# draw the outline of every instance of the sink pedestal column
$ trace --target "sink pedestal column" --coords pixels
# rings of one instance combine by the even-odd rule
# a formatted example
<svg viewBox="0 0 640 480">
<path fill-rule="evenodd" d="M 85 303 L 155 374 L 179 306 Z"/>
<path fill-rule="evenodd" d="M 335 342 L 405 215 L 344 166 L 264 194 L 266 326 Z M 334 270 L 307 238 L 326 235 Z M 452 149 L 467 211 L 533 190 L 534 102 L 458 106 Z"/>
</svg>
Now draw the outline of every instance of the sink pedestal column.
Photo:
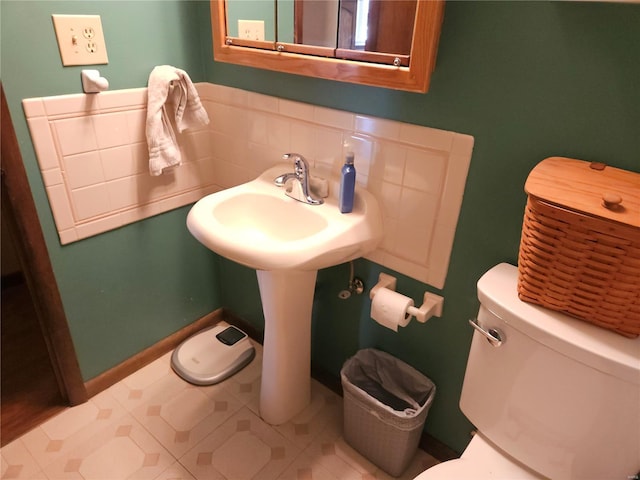
<svg viewBox="0 0 640 480">
<path fill-rule="evenodd" d="M 317 271 L 269 271 L 257 270 L 257 274 L 265 321 L 265 327 L 260 402 L 260 415 L 269 424 L 278 425 L 286 422 L 305 408 L 310 402 L 310 373 L 311 317 Z"/>
</svg>

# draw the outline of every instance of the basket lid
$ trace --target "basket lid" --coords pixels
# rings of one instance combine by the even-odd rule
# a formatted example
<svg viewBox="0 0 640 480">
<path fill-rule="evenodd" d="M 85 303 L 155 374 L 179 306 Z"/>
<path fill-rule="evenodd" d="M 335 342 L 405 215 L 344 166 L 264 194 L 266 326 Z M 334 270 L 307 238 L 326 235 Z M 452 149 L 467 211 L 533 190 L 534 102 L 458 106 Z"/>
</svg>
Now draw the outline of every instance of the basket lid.
<svg viewBox="0 0 640 480">
<path fill-rule="evenodd" d="M 525 190 L 527 194 L 556 205 L 586 214 L 640 228 L 640 174 L 620 169 L 599 163 L 561 157 L 550 157 L 537 164 L 529 175 L 525 184 Z"/>
</svg>

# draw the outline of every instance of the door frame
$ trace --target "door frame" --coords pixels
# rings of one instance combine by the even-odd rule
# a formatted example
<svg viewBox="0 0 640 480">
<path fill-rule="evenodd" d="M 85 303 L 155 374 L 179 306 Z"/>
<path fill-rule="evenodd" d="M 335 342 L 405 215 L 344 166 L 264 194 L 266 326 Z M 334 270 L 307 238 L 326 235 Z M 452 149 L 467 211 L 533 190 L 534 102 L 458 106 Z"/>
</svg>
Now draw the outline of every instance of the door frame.
<svg viewBox="0 0 640 480">
<path fill-rule="evenodd" d="M 3 87 L 0 81 L 1 109 L 0 113 L 2 201 L 8 207 L 5 211 L 9 213 L 7 220 L 12 223 L 17 236 L 16 248 L 35 307 L 42 333 L 45 340 L 61 394 L 71 406 L 86 402 L 88 397 L 55 277 L 26 173 Z"/>
</svg>

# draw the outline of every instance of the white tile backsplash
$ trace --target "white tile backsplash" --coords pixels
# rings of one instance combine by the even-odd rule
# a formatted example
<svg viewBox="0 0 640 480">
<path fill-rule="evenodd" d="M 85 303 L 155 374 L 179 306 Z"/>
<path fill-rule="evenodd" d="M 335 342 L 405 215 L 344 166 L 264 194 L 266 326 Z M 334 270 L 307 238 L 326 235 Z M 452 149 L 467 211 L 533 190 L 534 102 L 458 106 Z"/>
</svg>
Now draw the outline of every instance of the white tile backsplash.
<svg viewBox="0 0 640 480">
<path fill-rule="evenodd" d="M 32 99 L 25 99 L 23 102 L 23 107 L 25 114 L 26 118 L 33 117 L 42 116 L 46 115 L 46 110 L 45 112 L 44 104 L 41 98 L 34 98 Z"/>
<path fill-rule="evenodd" d="M 101 160 L 102 168 L 104 175 L 106 181 L 114 180 L 119 178 L 126 177 L 140 173 L 134 160 L 132 150 L 136 147 L 133 145 L 126 145 L 118 147 L 103 149 L 98 153 Z"/>
<path fill-rule="evenodd" d="M 103 110 L 108 110 L 112 109 L 117 110 L 121 110 L 128 107 L 132 108 L 137 107 L 146 108 L 147 100 L 147 89 L 143 88 L 137 88 L 133 89 L 129 89 L 106 91 L 94 96 L 99 102 L 100 108 Z"/>
<path fill-rule="evenodd" d="M 58 184 L 46 188 L 47 193 L 51 206 L 55 222 L 59 232 L 73 228 L 75 224 L 70 203 L 70 198 L 67 192 L 64 184 Z"/>
<path fill-rule="evenodd" d="M 90 152 L 67 156 L 63 159 L 66 178 L 66 182 L 69 188 L 73 189 L 93 185 L 99 183 L 104 183 L 105 179 L 103 172 L 102 165 L 98 151 L 92 151 Z"/>
<path fill-rule="evenodd" d="M 111 211 L 108 192 L 106 183 L 96 185 L 72 190 L 71 195 L 75 217 L 78 221 L 87 220 L 107 214 Z"/>
<path fill-rule="evenodd" d="M 399 139 L 400 141 L 426 148 L 449 152 L 451 150 L 453 139 L 456 134 L 453 132 L 441 130 L 409 124 L 403 124 L 400 128 L 400 134 Z"/>
<path fill-rule="evenodd" d="M 34 147 L 41 172 L 49 169 L 59 168 L 58 152 L 55 147 L 51 130 L 51 126 L 45 115 L 41 117 L 30 117 L 27 120 Z"/>
<path fill-rule="evenodd" d="M 59 185 L 64 183 L 64 178 L 63 180 L 62 174 L 59 168 L 53 168 L 55 169 L 45 170 L 41 171 L 42 176 L 45 187 L 47 187 L 55 185 Z"/>
<path fill-rule="evenodd" d="M 118 210 L 135 206 L 139 203 L 138 192 L 138 179 L 134 176 L 128 176 L 107 183 L 107 188 L 110 204 L 114 210 Z"/>
<path fill-rule="evenodd" d="M 341 157 L 342 153 L 342 131 L 321 126 L 314 128 L 315 135 L 314 150 L 311 154 L 305 154 L 305 152 L 297 152 L 304 155 L 310 160 L 314 160 L 327 166 L 337 169 L 333 171 L 339 172 L 343 161 Z"/>
<path fill-rule="evenodd" d="M 102 149 L 131 144 L 131 137 L 134 133 L 129 127 L 127 123 L 127 112 L 120 112 L 116 113 L 102 114 L 92 116 L 98 148 Z"/>
<path fill-rule="evenodd" d="M 368 159 L 368 161 L 360 162 L 357 169 L 357 176 L 362 177 L 362 176 L 369 177 L 370 175 L 370 170 L 373 160 L 375 141 L 372 137 L 366 135 L 343 133 L 342 148 L 337 166 L 341 168 L 341 165 L 348 152 L 354 153 L 354 157 L 360 159 Z"/>
<path fill-rule="evenodd" d="M 53 121 L 53 126 L 56 133 L 58 144 L 60 148 L 60 153 L 64 156 L 93 151 L 98 150 L 98 145 L 93 127 L 92 116 L 88 115 Z"/>
<path fill-rule="evenodd" d="M 252 109 L 265 111 L 268 112 L 273 112 L 277 111 L 278 107 L 278 98 L 266 95 L 256 94 L 249 97 L 248 107 Z"/>
<path fill-rule="evenodd" d="M 129 135 L 129 140 L 131 143 L 140 142 L 144 142 L 146 145 L 146 108 L 142 109 L 134 110 L 126 112 L 125 116 Z"/>
<path fill-rule="evenodd" d="M 356 115 L 355 120 L 355 126 L 356 130 L 382 138 L 392 140 L 399 140 L 401 123 L 388 120 Z"/>
<path fill-rule="evenodd" d="M 314 147 L 315 137 L 315 132 L 312 125 L 301 122 L 293 122 L 291 126 L 291 135 L 290 146 L 292 152 L 305 152 L 312 151 Z"/>
<path fill-rule="evenodd" d="M 185 132 L 178 137 L 184 164 L 161 177 L 149 177 L 145 132 L 146 88 L 104 92 L 97 95 L 79 95 L 25 99 L 23 106 L 62 244 L 75 241 L 191 203 L 205 195 L 249 181 L 274 164 L 281 163 L 282 154 L 293 151 L 304 155 L 317 175 L 337 177 L 347 150 L 354 151 L 359 189 L 366 186 L 380 202 L 385 226 L 385 237 L 380 247 L 366 258 L 437 288 L 444 285 L 473 146 L 473 136 L 316 106 L 208 83 L 196 84 L 211 121 L 207 128 Z"/>
<path fill-rule="evenodd" d="M 407 149 L 399 144 L 388 142 L 378 142 L 376 154 L 372 171 L 372 175 L 381 179 L 386 183 L 398 185 L 402 185 L 404 176 L 407 153 Z"/>
<path fill-rule="evenodd" d="M 98 95 L 85 95 L 71 94 L 69 95 L 65 95 L 43 98 L 46 115 L 51 116 L 61 115 L 80 114 L 92 113 L 99 110 L 99 99 Z"/>
<path fill-rule="evenodd" d="M 434 152 L 432 151 L 409 148 L 407 151 L 403 185 L 410 188 L 439 195 L 442 188 L 444 174 L 446 167 L 447 155 L 441 151 Z"/>
<path fill-rule="evenodd" d="M 146 117 L 146 88 L 106 92 L 96 95 L 77 94 L 23 100 L 23 105 L 47 193 L 62 244 L 74 242 L 190 203 L 220 188 L 213 183 L 213 165 L 210 148 L 211 134 L 208 128 L 186 132 L 178 136 L 185 168 L 153 180 L 148 173 L 148 158 L 145 129 Z"/>
<path fill-rule="evenodd" d="M 278 103 L 279 107 L 279 113 L 284 116 L 291 117 L 301 120 L 306 119 L 310 121 L 313 117 L 314 111 L 314 107 L 311 105 L 284 99 L 279 99 Z"/>
<path fill-rule="evenodd" d="M 324 125 L 342 130 L 352 130 L 354 123 L 354 115 L 350 113 L 332 109 L 316 106 L 313 110 L 313 122 L 317 124 Z"/>
</svg>

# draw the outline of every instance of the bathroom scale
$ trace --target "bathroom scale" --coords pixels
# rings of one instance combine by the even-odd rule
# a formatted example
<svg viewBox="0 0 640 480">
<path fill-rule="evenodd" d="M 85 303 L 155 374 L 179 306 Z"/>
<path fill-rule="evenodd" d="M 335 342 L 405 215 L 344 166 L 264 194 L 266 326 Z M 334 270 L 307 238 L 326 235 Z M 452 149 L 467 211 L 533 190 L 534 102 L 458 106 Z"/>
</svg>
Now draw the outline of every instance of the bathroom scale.
<svg viewBox="0 0 640 480">
<path fill-rule="evenodd" d="M 238 372 L 252 361 L 255 356 L 255 350 L 246 333 L 236 327 L 224 324 L 208 328 L 199 332 L 183 341 L 174 351 L 171 358 L 171 365 L 176 374 L 188 382 L 197 385 L 211 385 L 221 382 Z"/>
</svg>

